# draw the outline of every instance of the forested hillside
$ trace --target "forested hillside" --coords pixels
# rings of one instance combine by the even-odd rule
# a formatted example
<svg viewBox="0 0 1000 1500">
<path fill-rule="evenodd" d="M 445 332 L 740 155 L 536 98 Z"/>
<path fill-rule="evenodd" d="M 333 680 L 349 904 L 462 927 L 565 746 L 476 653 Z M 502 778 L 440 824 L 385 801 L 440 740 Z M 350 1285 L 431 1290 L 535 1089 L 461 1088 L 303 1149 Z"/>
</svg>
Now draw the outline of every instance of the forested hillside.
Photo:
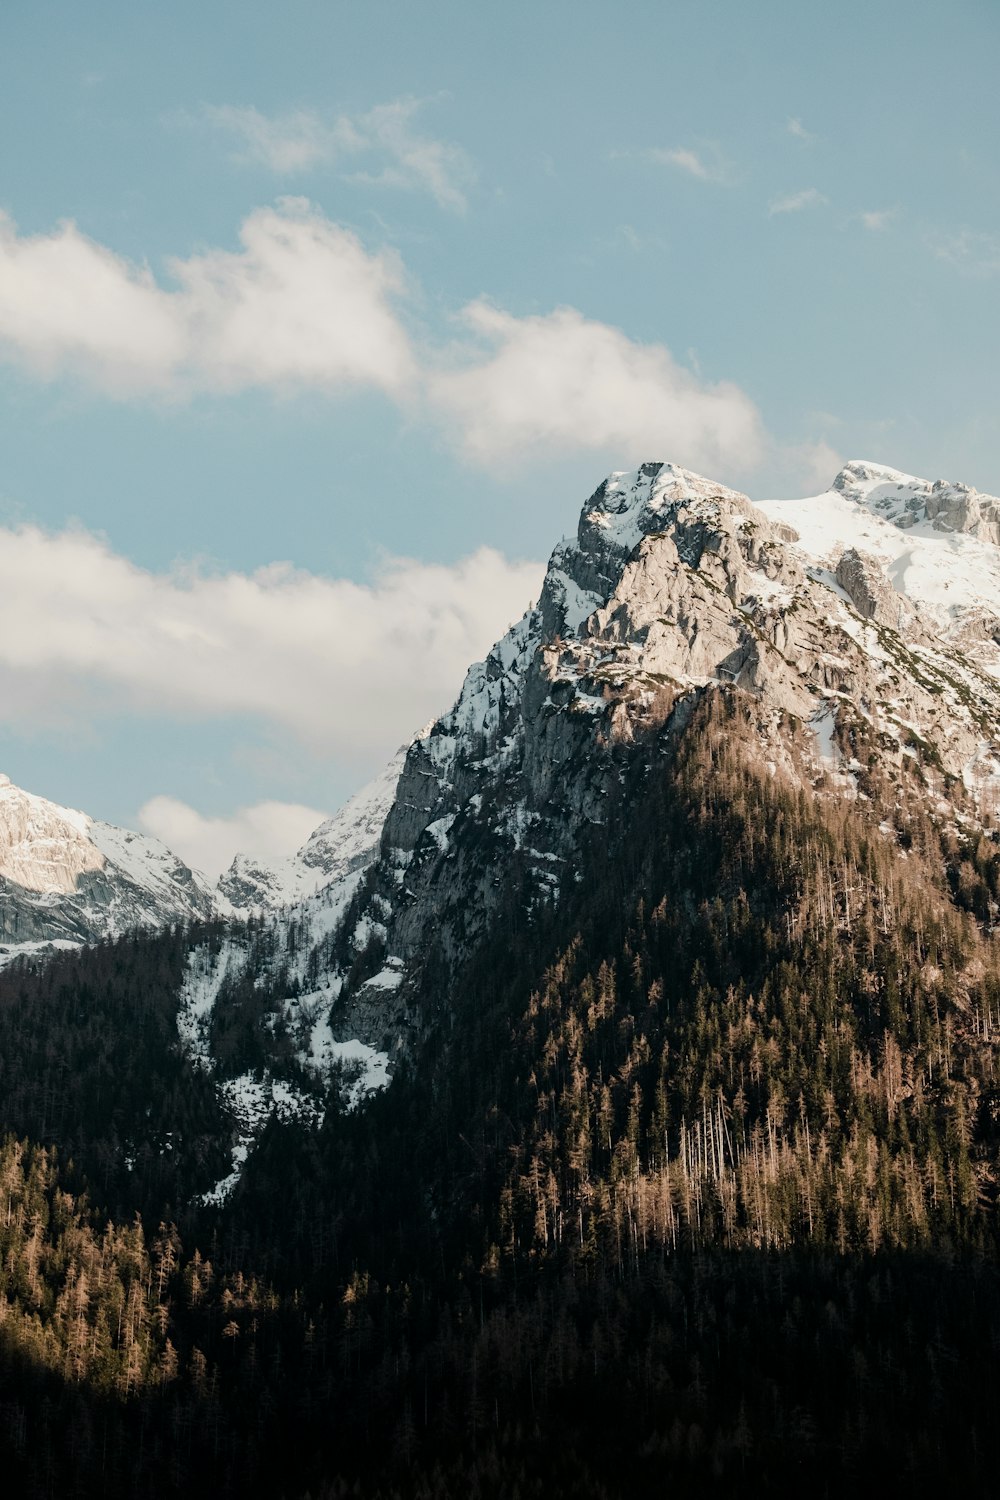
<svg viewBox="0 0 1000 1500">
<path fill-rule="evenodd" d="M 754 703 L 736 689 L 706 691 L 683 734 L 666 724 L 637 745 L 607 747 L 619 770 L 617 800 L 561 903 L 540 906 L 511 868 L 502 908 L 486 939 L 446 988 L 431 955 L 420 982 L 437 1021 L 422 1055 L 357 1112 L 329 1098 L 322 1128 L 272 1121 L 223 1208 L 197 1206 L 197 1167 L 211 1179 L 225 1135 L 202 1076 L 169 1042 L 186 935 L 128 941 L 0 979 L 5 1111 L 0 1230 L 6 1288 L 0 1331 L 0 1434 L 7 1470 L 23 1495 L 583 1495 L 813 1491 L 831 1496 L 862 1480 L 988 1493 L 999 1457 L 993 1410 L 1000 1323 L 997 1241 L 1000 964 L 990 927 L 1000 863 L 991 831 L 968 838 L 871 761 L 860 801 L 761 762 Z M 790 718 L 781 728 L 794 767 L 805 731 Z M 115 1169 L 139 1134 L 143 1164 Z"/>
</svg>

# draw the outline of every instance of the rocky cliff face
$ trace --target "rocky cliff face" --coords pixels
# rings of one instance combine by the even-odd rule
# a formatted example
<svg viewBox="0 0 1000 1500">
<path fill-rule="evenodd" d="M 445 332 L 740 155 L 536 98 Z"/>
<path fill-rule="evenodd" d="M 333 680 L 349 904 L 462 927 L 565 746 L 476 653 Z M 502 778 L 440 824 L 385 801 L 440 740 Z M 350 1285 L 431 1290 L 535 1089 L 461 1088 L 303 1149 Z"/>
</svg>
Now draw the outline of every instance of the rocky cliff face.
<svg viewBox="0 0 1000 1500">
<path fill-rule="evenodd" d="M 833 795 L 865 798 L 854 750 L 860 733 L 886 775 L 909 797 L 908 769 L 917 767 L 921 796 L 947 804 L 951 817 L 984 819 L 1000 790 L 1000 656 L 994 623 L 1000 612 L 1000 552 L 994 527 L 1000 503 L 961 486 L 930 484 L 876 465 L 848 464 L 827 494 L 804 501 L 752 504 L 747 497 L 675 466 L 656 463 L 607 479 L 583 507 L 575 540 L 555 548 L 539 602 L 469 673 L 457 704 L 410 748 L 383 831 L 380 852 L 342 938 L 340 996 L 331 1019 L 336 1037 L 357 1037 L 388 1052 L 413 1046 L 428 1018 L 416 1009 L 416 979 L 432 950 L 436 962 L 451 963 L 491 918 L 515 872 L 537 899 L 554 898 L 572 873 L 584 831 L 602 825 L 627 749 L 659 725 L 680 732 L 699 696 L 731 684 L 756 699 L 762 759 L 796 777 L 825 778 Z M 381 956 L 367 979 L 363 962 L 346 978 L 346 963 L 369 946 Z M 806 759 L 789 750 L 788 724 L 806 726 Z"/>
</svg>

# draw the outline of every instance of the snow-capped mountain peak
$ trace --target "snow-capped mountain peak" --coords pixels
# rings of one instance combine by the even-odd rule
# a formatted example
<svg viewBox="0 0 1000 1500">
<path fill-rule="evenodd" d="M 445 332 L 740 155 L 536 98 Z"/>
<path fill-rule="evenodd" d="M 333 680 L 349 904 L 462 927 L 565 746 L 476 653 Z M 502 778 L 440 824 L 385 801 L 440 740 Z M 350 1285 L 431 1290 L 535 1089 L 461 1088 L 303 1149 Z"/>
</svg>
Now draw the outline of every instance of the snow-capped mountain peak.
<svg viewBox="0 0 1000 1500">
<path fill-rule="evenodd" d="M 78 877 L 84 873 L 104 869 L 105 857 L 88 835 L 92 821 L 86 814 L 62 807 L 20 789 L 5 774 L 0 776 L 0 879 L 13 882 L 38 895 L 65 893 L 75 890 Z"/>
<path fill-rule="evenodd" d="M 928 625 L 958 633 L 984 616 L 1000 617 L 1000 500 L 962 484 L 941 480 L 932 482 L 868 461 L 851 461 L 839 472 L 828 491 L 806 499 L 757 502 L 759 511 L 793 528 L 799 535 L 799 550 L 815 565 L 836 569 L 839 559 L 849 548 L 875 559 L 894 589 Z"/>
<path fill-rule="evenodd" d="M 160 927 L 175 921 L 207 916 L 214 909 L 211 885 L 156 839 L 119 828 L 16 787 L 5 774 L 0 781 L 0 942 L 19 945 L 57 941 L 82 942 L 113 935 L 137 927 Z"/>
<path fill-rule="evenodd" d="M 398 978 L 390 989 L 360 973 L 346 984 L 334 1015 L 337 1031 L 391 1051 L 419 1023 L 411 1006 L 410 973 L 417 975 L 431 930 L 437 955 L 458 957 L 490 919 L 515 867 L 539 895 L 555 896 L 570 879 L 585 829 L 604 826 L 620 774 L 619 756 L 666 725 L 680 734 L 701 695 L 735 687 L 756 700 L 764 760 L 797 776 L 782 723 L 809 726 L 813 764 L 842 795 L 860 797 L 856 769 L 838 745 L 870 739 L 891 783 L 917 758 L 927 797 L 964 796 L 956 817 L 983 816 L 1000 794 L 1000 501 L 959 484 L 924 481 L 882 465 L 850 462 L 821 496 L 760 502 L 674 464 L 651 463 L 609 476 L 584 503 L 576 535 L 553 550 L 538 604 L 470 669 L 456 704 L 408 754 L 369 883 L 370 896 L 344 952 L 358 954 L 375 933 Z"/>
</svg>

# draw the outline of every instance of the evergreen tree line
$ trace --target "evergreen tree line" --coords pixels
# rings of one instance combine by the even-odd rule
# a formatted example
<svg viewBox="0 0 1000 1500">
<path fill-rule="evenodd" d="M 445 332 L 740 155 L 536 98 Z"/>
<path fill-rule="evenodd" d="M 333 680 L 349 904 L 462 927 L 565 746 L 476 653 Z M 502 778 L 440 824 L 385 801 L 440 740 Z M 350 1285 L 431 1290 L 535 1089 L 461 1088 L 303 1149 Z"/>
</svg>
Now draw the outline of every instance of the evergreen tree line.
<svg viewBox="0 0 1000 1500">
<path fill-rule="evenodd" d="M 321 1131 L 271 1122 L 225 1209 L 159 1215 L 139 1200 L 156 1182 L 118 1176 L 113 1223 L 92 1211 L 67 1153 L 82 1117 L 22 1115 L 5 1120 L 40 1145 L 10 1140 L 0 1156 L 7 1196 L 6 1307 L 0 1332 L 0 1436 L 26 1494 L 171 1494 L 209 1484 L 217 1494 L 592 1496 L 813 1489 L 834 1496 L 855 1481 L 990 1489 L 999 1457 L 992 1416 L 1000 1322 L 997 1240 L 1000 970 L 993 933 L 998 862 L 992 836 L 967 840 L 907 784 L 867 766 L 864 800 L 850 804 L 761 766 L 751 708 L 739 692 L 709 692 L 679 742 L 666 726 L 638 747 L 608 747 L 622 769 L 621 792 L 560 907 L 538 907 L 512 864 L 506 910 L 442 997 L 440 968 L 428 964 L 426 1001 L 444 1014 L 418 1061 L 361 1111 L 346 1114 L 333 1097 Z M 61 971 L 0 982 L 0 1022 L 19 994 L 75 1036 L 83 994 L 110 1008 L 121 944 Z M 147 1029 L 167 1031 L 187 937 L 136 940 L 131 993 L 143 992 L 147 959 L 152 1011 L 93 1053 L 99 1070 L 110 1046 L 141 1062 Z M 121 1140 L 119 1118 L 84 1081 L 90 1150 Z M 38 1043 L 11 1028 L 10 1078 L 38 1076 Z M 802 730 L 790 722 L 784 734 L 794 756 Z"/>
</svg>

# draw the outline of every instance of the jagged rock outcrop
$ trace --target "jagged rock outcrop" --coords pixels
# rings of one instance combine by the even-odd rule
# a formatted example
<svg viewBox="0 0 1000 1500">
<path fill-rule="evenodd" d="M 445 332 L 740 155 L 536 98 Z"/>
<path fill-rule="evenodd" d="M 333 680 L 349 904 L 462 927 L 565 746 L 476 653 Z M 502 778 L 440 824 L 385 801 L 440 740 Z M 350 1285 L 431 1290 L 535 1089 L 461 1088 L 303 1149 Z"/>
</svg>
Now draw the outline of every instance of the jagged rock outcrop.
<svg viewBox="0 0 1000 1500">
<path fill-rule="evenodd" d="M 899 625 L 903 604 L 877 560 L 859 552 L 854 548 L 848 548 L 838 561 L 835 574 L 836 580 L 849 596 L 860 616 L 895 630 Z"/>
<path fill-rule="evenodd" d="M 933 486 L 877 465 L 848 464 L 825 497 L 755 506 L 746 496 L 672 465 L 652 464 L 607 479 L 584 506 L 575 540 L 554 549 L 539 602 L 470 673 L 457 703 L 408 754 L 361 907 L 343 936 L 345 957 L 375 943 L 379 972 L 346 980 L 332 1017 L 333 1031 L 391 1051 L 412 1046 L 428 1018 L 417 1011 L 415 978 L 432 948 L 436 963 L 452 963 L 492 919 L 516 869 L 537 895 L 555 896 L 568 878 L 585 829 L 603 824 L 622 755 L 656 723 L 682 728 L 698 695 L 732 684 L 758 699 L 763 757 L 792 771 L 779 726 L 790 720 L 813 725 L 814 767 L 833 777 L 841 795 L 859 796 L 850 757 L 838 747 L 861 719 L 875 727 L 883 763 L 895 770 L 914 757 L 986 802 L 996 793 L 994 738 L 1000 725 L 1000 651 L 983 625 L 983 579 L 1000 608 L 1000 555 L 983 523 L 997 503 L 978 496 L 959 538 L 944 530 L 960 512 L 944 498 L 961 487 Z"/>
<path fill-rule="evenodd" d="M 966 533 L 996 545 L 1000 545 L 1000 503 L 992 497 L 982 495 L 976 490 L 968 486 L 937 481 L 932 485 L 925 502 L 927 517 L 939 528 Z"/>
<path fill-rule="evenodd" d="M 863 461 L 854 461 L 846 465 L 834 481 L 833 489 L 882 514 L 900 528 L 908 529 L 922 522 L 929 522 L 936 530 L 962 533 L 995 546 L 1000 545 L 1000 499 L 980 492 L 968 485 L 941 480 L 932 483 L 884 466 Z"/>
</svg>

